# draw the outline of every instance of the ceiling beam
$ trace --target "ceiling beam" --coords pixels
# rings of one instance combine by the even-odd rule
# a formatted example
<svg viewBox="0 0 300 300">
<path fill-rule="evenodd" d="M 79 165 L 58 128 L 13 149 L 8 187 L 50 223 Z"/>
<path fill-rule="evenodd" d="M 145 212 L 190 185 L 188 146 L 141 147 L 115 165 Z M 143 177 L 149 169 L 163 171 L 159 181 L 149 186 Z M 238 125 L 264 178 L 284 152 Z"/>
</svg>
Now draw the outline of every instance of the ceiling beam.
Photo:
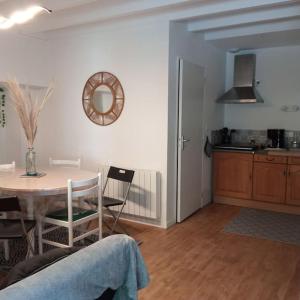
<svg viewBox="0 0 300 300">
<path fill-rule="evenodd" d="M 291 19 L 295 18 L 300 17 L 300 5 L 294 5 L 279 7 L 252 12 L 239 13 L 235 15 L 225 16 L 206 19 L 194 21 L 189 22 L 188 27 L 187 25 L 188 30 L 193 32 L 219 30 L 217 29 L 229 28 L 254 24 L 257 23 L 266 23 L 274 21 Z"/>
<path fill-rule="evenodd" d="M 262 9 L 266 8 L 270 8 L 279 7 L 287 5 L 291 5 L 295 3 L 299 3 L 299 0 L 253 0 L 249 1 L 239 0 L 228 0 L 226 1 L 211 1 L 203 2 L 202 5 L 198 5 L 191 7 L 186 7 L 186 9 L 182 9 L 178 12 L 174 11 L 169 13 L 170 19 L 180 21 L 190 21 L 199 19 L 204 18 L 209 18 L 230 15 L 245 12 L 251 12 Z"/>
<path fill-rule="evenodd" d="M 23 28 L 24 28 L 26 32 L 39 32 L 59 29 L 67 27 L 99 22 L 104 22 L 111 21 L 123 18 L 127 18 L 146 15 L 149 14 L 155 14 L 161 12 L 165 12 L 174 9 L 180 9 L 187 6 L 198 5 L 203 3 L 207 3 L 208 0 L 150 0 L 127 0 L 123 1 L 109 2 L 97 1 L 92 1 L 85 5 L 71 7 L 67 7 L 64 9 L 53 10 L 53 15 L 49 18 L 40 16 L 41 21 L 39 25 L 39 30 L 36 30 L 34 24 L 25 24 Z M 212 2 L 219 1 L 217 0 L 209 0 Z M 51 10 L 53 8 L 49 5 L 48 5 Z"/>
<path fill-rule="evenodd" d="M 255 24 L 248 26 L 238 26 L 240 27 L 222 29 L 214 31 L 211 31 L 204 33 L 204 38 L 209 41 L 214 40 L 238 37 L 268 33 L 275 32 L 296 30 L 300 29 L 300 19 L 293 19 L 295 20 L 290 20 L 273 23 Z"/>
<path fill-rule="evenodd" d="M 281 32 L 269 32 L 260 34 L 248 35 L 243 36 L 219 39 L 208 41 L 212 44 L 219 48 L 229 51 L 241 51 L 248 50 L 253 51 L 254 49 L 275 47 L 300 45 L 300 29 L 293 30 L 288 30 L 284 32 L 280 31 Z"/>
<path fill-rule="evenodd" d="M 267 7 L 276 7 L 293 3 L 297 0 L 253 0 L 249 1 L 241 0 L 228 0 L 224 1 L 216 0 L 134 0 L 129 1 L 116 2 L 109 5 L 105 2 L 101 4 L 102 1 L 95 1 L 89 4 L 60 11 L 55 12 L 50 16 L 40 16 L 38 25 L 31 23 L 26 24 L 23 28 L 26 32 L 33 33 L 59 29 L 74 26 L 98 22 L 119 20 L 123 18 L 132 18 L 140 16 L 146 16 L 159 15 L 163 16 L 168 20 L 189 20 L 204 17 L 208 17 L 255 10 Z"/>
</svg>

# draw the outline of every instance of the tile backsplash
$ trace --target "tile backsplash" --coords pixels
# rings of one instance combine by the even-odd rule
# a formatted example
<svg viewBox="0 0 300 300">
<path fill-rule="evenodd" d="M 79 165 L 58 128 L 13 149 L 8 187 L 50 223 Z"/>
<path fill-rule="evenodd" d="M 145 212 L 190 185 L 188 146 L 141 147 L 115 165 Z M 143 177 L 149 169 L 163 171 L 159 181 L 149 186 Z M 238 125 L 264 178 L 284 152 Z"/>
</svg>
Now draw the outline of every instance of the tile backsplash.
<svg viewBox="0 0 300 300">
<path fill-rule="evenodd" d="M 267 130 L 235 130 L 237 131 L 232 134 L 232 143 L 242 144 L 246 144 L 251 142 L 252 140 L 255 141 L 256 144 L 266 144 L 267 142 Z"/>
<path fill-rule="evenodd" d="M 238 129 L 233 133 L 232 134 L 232 143 L 235 144 L 249 144 L 251 141 L 255 141 L 255 144 L 262 145 L 267 145 L 268 140 L 267 137 L 267 130 L 254 130 L 242 129 Z M 300 144 L 300 131 L 286 130 L 285 133 L 285 145 L 287 146 L 294 141 L 295 141 Z M 212 144 L 220 144 L 221 142 L 221 138 L 220 134 L 218 130 L 216 130 L 212 132 L 211 138 Z"/>
</svg>

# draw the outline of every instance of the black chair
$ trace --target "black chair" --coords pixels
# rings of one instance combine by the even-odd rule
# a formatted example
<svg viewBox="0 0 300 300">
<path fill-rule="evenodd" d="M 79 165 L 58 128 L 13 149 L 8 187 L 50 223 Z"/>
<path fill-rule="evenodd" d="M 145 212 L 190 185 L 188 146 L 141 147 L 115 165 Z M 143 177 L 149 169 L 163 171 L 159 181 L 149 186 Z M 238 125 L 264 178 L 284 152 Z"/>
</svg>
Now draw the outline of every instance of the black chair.
<svg viewBox="0 0 300 300">
<path fill-rule="evenodd" d="M 110 235 L 114 232 L 117 225 L 121 228 L 123 232 L 129 235 L 125 229 L 118 222 L 121 215 L 126 202 L 135 172 L 133 170 L 129 170 L 115 167 L 111 166 L 108 172 L 107 178 L 103 190 L 103 197 L 102 199 L 103 203 L 103 207 L 107 209 L 107 210 L 111 215 L 113 217 L 114 221 L 112 226 L 109 226 L 104 220 L 103 222 L 110 230 Z M 127 188 L 123 199 L 118 199 L 105 196 L 105 192 L 108 185 L 109 180 L 114 180 L 122 182 L 126 184 L 127 182 Z M 120 210 L 117 212 L 109 208 L 117 206 L 121 206 Z"/>
<path fill-rule="evenodd" d="M 30 255 L 30 254 L 34 255 L 34 250 L 29 237 L 29 232 L 35 228 L 36 222 L 33 220 L 24 220 L 18 198 L 14 196 L 0 196 L 0 213 L 13 213 L 18 217 L 12 219 L 6 218 L 0 219 L 0 240 L 5 240 L 25 238 L 28 244 L 27 259 Z"/>
</svg>

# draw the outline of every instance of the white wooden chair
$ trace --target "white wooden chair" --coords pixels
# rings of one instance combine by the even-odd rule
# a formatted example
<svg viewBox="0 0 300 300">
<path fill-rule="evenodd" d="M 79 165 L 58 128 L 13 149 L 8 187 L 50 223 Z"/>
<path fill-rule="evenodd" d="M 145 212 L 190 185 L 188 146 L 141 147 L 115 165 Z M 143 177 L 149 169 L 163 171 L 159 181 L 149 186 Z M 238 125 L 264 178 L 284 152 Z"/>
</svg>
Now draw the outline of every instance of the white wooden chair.
<svg viewBox="0 0 300 300">
<path fill-rule="evenodd" d="M 76 181 L 68 180 L 68 203 L 66 208 L 55 211 L 48 214 L 43 218 L 41 218 L 38 222 L 39 252 L 43 254 L 43 244 L 47 244 L 59 247 L 72 247 L 74 243 L 85 238 L 90 235 L 99 233 L 99 241 L 102 237 L 102 187 L 101 174 L 99 173 L 96 177 L 84 180 Z M 59 228 L 60 226 L 68 229 L 68 244 L 63 244 L 56 241 L 52 241 L 44 237 L 45 234 Z M 74 207 L 74 202 L 80 197 L 87 197 L 97 199 L 98 205 L 97 209 L 93 210 Z M 87 224 L 94 219 L 98 219 L 99 224 L 97 228 L 91 229 L 86 228 L 86 231 L 78 236 L 74 237 L 74 229 L 78 226 L 86 223 Z M 51 225 L 45 229 L 43 227 L 44 224 Z"/>
<path fill-rule="evenodd" d="M 5 172 L 14 171 L 15 169 L 15 161 L 14 161 L 10 164 L 0 164 L 0 172 Z M 8 240 L 3 240 L 4 246 L 4 251 L 5 259 L 8 260 L 9 260 L 9 247 Z M 6 218 L 7 216 L 7 214 L 6 213 L 2 213 L 1 215 L 0 213 L 0 218 Z M 0 193 L 0 197 L 2 195 L 1 191 Z"/>
<path fill-rule="evenodd" d="M 13 171 L 15 168 L 15 161 L 14 161 L 10 164 L 0 164 L 0 171 Z"/>
<path fill-rule="evenodd" d="M 76 160 L 60 160 L 52 159 L 50 156 L 49 160 L 49 164 L 50 166 L 54 166 L 71 167 L 75 167 L 80 169 L 81 165 L 81 159 L 79 158 Z"/>
<path fill-rule="evenodd" d="M 69 167 L 81 169 L 81 159 L 79 158 L 75 160 L 62 160 L 54 159 L 51 157 L 49 157 L 49 166 L 52 167 Z M 62 196 L 53 196 L 55 197 L 50 197 L 54 199 L 53 201 L 50 202 L 54 203 L 55 200 L 55 203 L 57 205 L 63 205 L 60 203 L 65 203 L 63 204 L 66 208 L 67 205 L 65 196 L 61 197 Z M 81 205 L 82 203 L 82 202 L 79 198 L 78 205 Z"/>
</svg>

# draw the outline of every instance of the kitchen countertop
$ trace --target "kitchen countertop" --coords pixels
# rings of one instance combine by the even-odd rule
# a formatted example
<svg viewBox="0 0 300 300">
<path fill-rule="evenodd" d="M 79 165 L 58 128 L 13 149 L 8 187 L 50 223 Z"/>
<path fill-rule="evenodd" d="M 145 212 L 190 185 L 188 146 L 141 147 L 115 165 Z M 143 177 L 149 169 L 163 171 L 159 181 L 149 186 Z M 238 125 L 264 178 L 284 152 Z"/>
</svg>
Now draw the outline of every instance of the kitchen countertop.
<svg viewBox="0 0 300 300">
<path fill-rule="evenodd" d="M 222 152 L 241 153 L 259 154 L 266 155 L 283 156 L 287 156 L 300 157 L 300 149 L 296 149 L 288 150 L 289 149 L 271 150 L 262 149 L 256 150 L 237 150 L 217 149 L 213 149 L 214 152 Z"/>
<path fill-rule="evenodd" d="M 293 149 L 291 150 L 285 149 L 281 150 L 268 150 L 267 153 L 269 155 L 283 156 L 287 156 L 300 157 L 300 149 Z"/>
<path fill-rule="evenodd" d="M 246 153 L 251 154 L 251 153 L 253 154 L 257 152 L 258 151 L 248 150 L 241 150 L 225 149 L 213 149 L 213 152 L 223 152 L 238 153 L 243 153 L 248 154 Z"/>
</svg>

